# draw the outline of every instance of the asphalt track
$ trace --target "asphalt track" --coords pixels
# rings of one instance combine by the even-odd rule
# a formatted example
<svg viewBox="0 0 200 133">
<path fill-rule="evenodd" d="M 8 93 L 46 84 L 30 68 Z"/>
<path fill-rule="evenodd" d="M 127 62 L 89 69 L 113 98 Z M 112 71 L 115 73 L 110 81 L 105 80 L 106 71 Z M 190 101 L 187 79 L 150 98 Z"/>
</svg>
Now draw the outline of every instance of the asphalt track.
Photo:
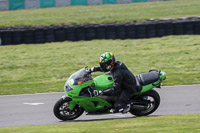
<svg viewBox="0 0 200 133">
<path fill-rule="evenodd" d="M 60 93 L 48 93 L 36 94 L 14 95 L 8 95 L 0 96 L 0 128 L 3 127 L 19 126 L 32 125 L 53 124 L 64 123 L 54 117 L 52 109 L 55 103 L 64 93 L 58 92 Z M 161 103 L 159 107 L 156 112 L 155 112 L 150 116 L 160 115 L 183 114 L 187 114 L 200 113 L 200 85 L 189 85 L 185 86 L 166 86 L 161 89 L 156 89 L 160 95 L 161 99 Z M 116 113 L 118 114 L 100 115 L 86 115 L 84 114 L 80 117 L 75 120 L 67 122 L 79 122 L 90 121 L 101 120 L 116 119 L 137 118 L 130 114 L 125 114 Z"/>
</svg>

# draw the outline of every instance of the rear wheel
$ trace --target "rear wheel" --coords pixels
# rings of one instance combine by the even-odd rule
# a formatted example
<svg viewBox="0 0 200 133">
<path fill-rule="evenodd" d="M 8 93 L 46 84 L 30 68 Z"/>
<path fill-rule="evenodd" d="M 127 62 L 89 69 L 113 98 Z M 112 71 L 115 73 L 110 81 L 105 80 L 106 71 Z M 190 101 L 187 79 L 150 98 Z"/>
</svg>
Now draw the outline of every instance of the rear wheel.
<svg viewBox="0 0 200 133">
<path fill-rule="evenodd" d="M 154 112 L 158 107 L 160 103 L 160 97 L 158 93 L 154 90 L 151 90 L 147 92 L 138 97 L 137 99 L 133 100 L 133 103 L 131 107 L 130 113 L 136 116 L 145 116 L 150 114 Z"/>
<path fill-rule="evenodd" d="M 73 110 L 70 110 L 69 107 L 70 99 L 64 100 L 61 98 L 62 99 L 58 100 L 54 106 L 53 111 L 54 111 L 54 115 L 59 119 L 64 121 L 68 120 L 72 120 L 77 118 L 83 114 L 84 110 L 83 108 L 78 105 L 77 104 Z"/>
</svg>

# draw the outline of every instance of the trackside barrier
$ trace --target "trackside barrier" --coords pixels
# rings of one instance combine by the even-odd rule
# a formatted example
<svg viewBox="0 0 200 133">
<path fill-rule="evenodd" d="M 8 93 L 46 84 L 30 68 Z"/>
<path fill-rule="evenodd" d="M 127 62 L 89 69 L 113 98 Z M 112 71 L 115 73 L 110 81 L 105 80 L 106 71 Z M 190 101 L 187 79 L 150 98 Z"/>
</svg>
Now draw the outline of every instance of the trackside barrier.
<svg viewBox="0 0 200 133">
<path fill-rule="evenodd" d="M 90 40 L 97 39 L 136 39 L 149 38 L 166 36 L 171 35 L 187 35 L 200 34 L 200 17 L 191 17 L 187 18 L 171 19 L 149 20 L 144 22 L 136 23 L 131 23 L 109 24 L 99 24 L 77 25 L 68 25 L 56 26 L 34 27 L 18 27 L 0 28 L 1 45 L 30 44 L 37 43 L 58 42 L 67 41 L 65 40 L 72 41 Z"/>
<path fill-rule="evenodd" d="M 0 11 L 7 10 L 14 10 L 23 9 L 40 8 L 57 7 L 69 6 L 84 5 L 92 5 L 109 4 L 124 4 L 128 3 L 143 2 L 161 1 L 168 1 L 166 0 L 0 0 Z"/>
</svg>

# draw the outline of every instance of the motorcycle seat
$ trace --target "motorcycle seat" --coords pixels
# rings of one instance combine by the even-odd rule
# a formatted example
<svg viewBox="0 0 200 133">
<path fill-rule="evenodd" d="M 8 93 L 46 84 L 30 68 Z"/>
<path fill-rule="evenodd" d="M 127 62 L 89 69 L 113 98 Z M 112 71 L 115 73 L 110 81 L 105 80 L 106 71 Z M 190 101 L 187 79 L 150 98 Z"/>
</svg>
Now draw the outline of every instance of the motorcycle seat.
<svg viewBox="0 0 200 133">
<path fill-rule="evenodd" d="M 140 84 L 143 85 L 147 85 L 155 82 L 159 80 L 159 74 L 156 72 L 147 72 L 149 73 L 145 73 L 138 75 L 138 79 Z"/>
</svg>

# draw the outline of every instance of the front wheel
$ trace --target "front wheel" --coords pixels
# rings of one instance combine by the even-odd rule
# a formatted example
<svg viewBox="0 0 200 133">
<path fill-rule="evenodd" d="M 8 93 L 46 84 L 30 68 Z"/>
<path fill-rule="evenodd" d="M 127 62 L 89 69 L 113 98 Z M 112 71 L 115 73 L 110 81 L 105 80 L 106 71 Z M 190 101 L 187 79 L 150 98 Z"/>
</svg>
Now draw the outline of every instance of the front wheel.
<svg viewBox="0 0 200 133">
<path fill-rule="evenodd" d="M 136 116 L 146 116 L 154 112 L 158 107 L 160 103 L 160 97 L 158 93 L 155 90 L 151 90 L 143 94 L 136 99 L 134 99 L 131 107 L 130 113 Z"/>
<path fill-rule="evenodd" d="M 70 99 L 64 100 L 61 98 L 62 99 L 58 100 L 54 106 L 53 111 L 54 111 L 54 115 L 59 119 L 64 121 L 68 120 L 72 120 L 77 118 L 83 114 L 84 110 L 83 108 L 78 105 L 77 104 L 73 110 L 70 110 L 69 107 Z"/>
</svg>

